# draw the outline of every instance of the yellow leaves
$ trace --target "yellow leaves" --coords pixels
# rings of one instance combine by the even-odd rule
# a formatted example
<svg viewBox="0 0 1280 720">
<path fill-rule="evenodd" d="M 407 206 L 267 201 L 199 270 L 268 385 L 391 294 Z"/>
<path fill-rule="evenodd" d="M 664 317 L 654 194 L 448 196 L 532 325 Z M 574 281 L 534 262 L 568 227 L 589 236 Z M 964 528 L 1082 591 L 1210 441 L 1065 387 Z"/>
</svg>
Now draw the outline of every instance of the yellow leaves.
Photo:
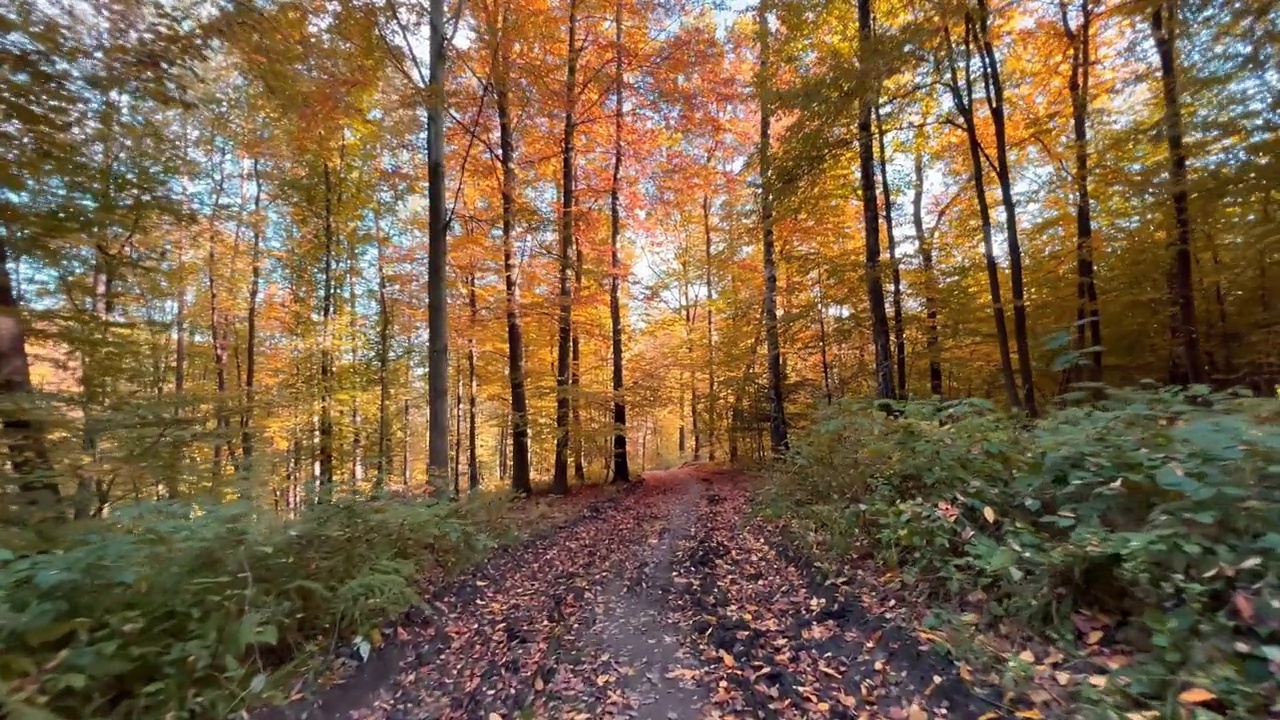
<svg viewBox="0 0 1280 720">
<path fill-rule="evenodd" d="M 1025 650 L 1018 655 L 1018 659 L 1023 662 L 1031 664 L 1035 663 L 1036 659 L 1034 653 L 1029 650 Z"/>
<path fill-rule="evenodd" d="M 1091 675 L 1088 679 L 1089 684 L 1099 689 L 1107 687 L 1108 682 L 1108 677 L 1105 675 Z"/>
<path fill-rule="evenodd" d="M 1072 677 L 1068 672 L 1059 671 L 1054 673 L 1054 678 L 1058 684 L 1065 687 L 1071 684 Z"/>
<path fill-rule="evenodd" d="M 612 681 L 613 677 L 606 673 L 607 674 L 602 674 L 597 677 L 596 680 L 597 685 L 601 685 L 602 686 Z"/>
<path fill-rule="evenodd" d="M 1100 630 L 1095 630 L 1090 632 L 1089 632 L 1085 639 L 1087 644 L 1092 645 L 1096 645 L 1105 635 L 1104 631 Z"/>
<path fill-rule="evenodd" d="M 1026 720 L 1043 720 L 1043 716 L 1041 712 L 1033 709 L 1031 710 L 1020 711 L 1016 713 L 1016 717 L 1025 719 Z"/>
<path fill-rule="evenodd" d="M 997 516 L 993 508 L 989 506 L 985 506 L 983 510 L 983 515 L 987 522 L 993 524 L 996 522 Z"/>
<path fill-rule="evenodd" d="M 1216 694 L 1204 688 L 1191 688 L 1181 692 L 1178 696 L 1179 702 L 1186 704 L 1196 704 L 1206 702 L 1217 698 Z"/>
<path fill-rule="evenodd" d="M 959 673 L 962 679 L 967 682 L 972 682 L 973 680 L 972 672 L 967 664 L 961 664 L 959 667 Z"/>
</svg>

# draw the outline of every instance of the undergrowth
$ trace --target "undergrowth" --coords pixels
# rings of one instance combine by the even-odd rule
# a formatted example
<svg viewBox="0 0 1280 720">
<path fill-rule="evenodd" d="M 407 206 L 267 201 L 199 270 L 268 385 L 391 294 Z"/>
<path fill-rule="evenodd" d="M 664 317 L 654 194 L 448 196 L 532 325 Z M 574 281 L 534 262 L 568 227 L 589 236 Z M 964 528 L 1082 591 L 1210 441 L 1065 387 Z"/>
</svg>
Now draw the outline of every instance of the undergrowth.
<svg viewBox="0 0 1280 720">
<path fill-rule="evenodd" d="M 1103 397 L 1084 406 L 1059 409 L 1033 425 L 994 411 L 985 401 L 915 402 L 897 405 L 902 417 L 863 402 L 832 406 L 798 437 L 764 501 L 765 511 L 786 517 L 830 559 L 868 555 L 930 591 L 943 606 L 964 607 L 980 628 L 1016 626 L 1086 659 L 1110 652 L 1124 660 L 1103 679 L 1081 684 L 1096 714 L 1149 718 L 1193 710 L 1208 716 L 1255 717 L 1276 711 L 1280 642 L 1280 403 L 1195 387 L 1185 390 L 1093 390 Z M 1107 666 L 1094 664 L 1089 672 L 1106 674 Z"/>
<path fill-rule="evenodd" d="M 478 559 L 500 539 L 505 502 L 495 498 L 451 504 L 428 504 L 396 500 L 348 502 L 310 509 L 298 520 L 284 522 L 247 505 L 150 504 L 123 510 L 110 520 L 47 526 L 41 538 L 28 533 L 24 543 L 7 542 L 0 550 L 0 698 L 9 718 L 135 718 L 224 717 L 249 705 L 281 699 L 286 678 L 339 643 L 370 632 L 379 621 L 421 599 L 414 585 L 422 574 L 443 577 Z"/>
</svg>

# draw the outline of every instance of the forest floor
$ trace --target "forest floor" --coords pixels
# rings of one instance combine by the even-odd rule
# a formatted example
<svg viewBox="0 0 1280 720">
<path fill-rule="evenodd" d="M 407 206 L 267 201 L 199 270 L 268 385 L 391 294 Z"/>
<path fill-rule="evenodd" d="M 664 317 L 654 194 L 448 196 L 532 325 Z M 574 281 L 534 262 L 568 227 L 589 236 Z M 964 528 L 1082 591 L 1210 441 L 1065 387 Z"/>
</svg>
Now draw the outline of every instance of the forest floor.
<svg viewBox="0 0 1280 720">
<path fill-rule="evenodd" d="M 390 634 L 392 640 L 347 680 L 308 699 L 263 713 L 262 718 L 298 720 L 377 718 L 388 720 L 514 720 L 519 718 L 697 720 L 719 718 L 889 718 L 893 720 L 998 717 L 995 706 L 969 687 L 954 664 L 932 650 L 932 644 L 879 589 L 859 580 L 824 582 L 815 568 L 786 549 L 779 528 L 750 517 L 750 484 L 742 474 L 704 466 L 645 473 L 643 482 L 588 505 L 556 530 L 507 549 L 442 590 L 424 608 L 405 613 Z"/>
</svg>

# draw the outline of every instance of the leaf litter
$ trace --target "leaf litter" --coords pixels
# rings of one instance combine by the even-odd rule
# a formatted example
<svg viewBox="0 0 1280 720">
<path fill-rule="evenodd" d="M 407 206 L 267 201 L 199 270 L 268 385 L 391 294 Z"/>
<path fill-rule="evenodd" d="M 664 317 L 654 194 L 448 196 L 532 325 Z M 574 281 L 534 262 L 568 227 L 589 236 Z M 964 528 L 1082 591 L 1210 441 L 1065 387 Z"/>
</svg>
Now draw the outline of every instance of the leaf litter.
<svg viewBox="0 0 1280 720">
<path fill-rule="evenodd" d="M 889 718 L 896 720 L 1001 717 L 931 645 L 878 606 L 868 614 L 860 597 L 875 596 L 854 582 L 825 582 L 810 564 L 789 552 L 774 527 L 749 517 L 750 495 L 743 475 L 694 465 L 644 476 L 645 480 L 608 500 L 586 506 L 576 519 L 555 532 L 498 555 L 439 593 L 427 612 L 407 613 L 391 635 L 400 639 L 392 663 L 383 649 L 373 652 L 370 677 L 328 689 L 317 698 L 261 714 L 263 719 L 487 720 L 633 718 L 644 720 L 704 720 L 822 718 Z"/>
</svg>

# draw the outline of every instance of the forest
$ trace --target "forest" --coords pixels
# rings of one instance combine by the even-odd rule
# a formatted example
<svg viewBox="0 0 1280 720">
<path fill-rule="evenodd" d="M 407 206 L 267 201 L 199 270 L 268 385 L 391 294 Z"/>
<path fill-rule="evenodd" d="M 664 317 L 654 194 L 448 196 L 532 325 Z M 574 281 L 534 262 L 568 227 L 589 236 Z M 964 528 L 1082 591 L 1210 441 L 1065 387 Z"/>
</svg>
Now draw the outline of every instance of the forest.
<svg viewBox="0 0 1280 720">
<path fill-rule="evenodd" d="M 1280 709 L 1280 5 L 1271 0 L 406 0 L 8 0 L 0 13 L 0 417 L 0 705 L 11 718 L 230 717 L 311 695 L 393 645 L 415 647 L 414 627 L 516 627 L 515 616 L 485 617 L 458 587 L 561 617 L 548 632 L 591 657 L 620 653 L 579 637 L 580 622 L 651 637 L 626 618 L 580 610 L 566 588 L 651 610 L 677 629 L 710 617 L 711 630 L 685 638 L 704 665 L 675 678 L 717 690 L 714 717 L 930 717 L 926 694 L 867 700 L 875 672 L 794 660 L 788 682 L 758 679 L 779 656 L 728 635 L 778 630 L 740 615 L 767 602 L 755 577 L 819 577 L 894 627 L 917 627 L 946 659 L 933 686 L 957 682 L 953 717 L 988 688 L 1000 695 L 972 717 L 1261 717 Z M 445 711 L 419 696 L 419 717 L 605 717 L 627 680 L 554 655 L 523 688 Z M 775 607 L 781 626 L 818 606 Z M 479 692 L 439 681 L 438 700 Z M 419 605 L 434 619 L 387 625 Z M 661 577 L 620 591 L 608 577 Z"/>
</svg>

